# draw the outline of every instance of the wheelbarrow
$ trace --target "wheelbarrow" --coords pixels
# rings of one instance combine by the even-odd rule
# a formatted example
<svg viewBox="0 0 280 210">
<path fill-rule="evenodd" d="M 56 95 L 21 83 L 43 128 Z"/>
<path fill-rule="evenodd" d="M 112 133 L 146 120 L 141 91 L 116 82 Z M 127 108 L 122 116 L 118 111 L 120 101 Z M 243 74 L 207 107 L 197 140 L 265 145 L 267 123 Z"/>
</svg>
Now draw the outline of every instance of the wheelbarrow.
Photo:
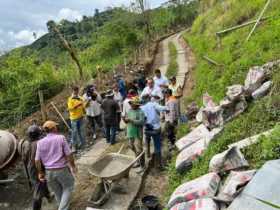
<svg viewBox="0 0 280 210">
<path fill-rule="evenodd" d="M 90 174 L 100 179 L 103 185 L 103 194 L 99 199 L 95 200 L 90 199 L 89 201 L 92 205 L 96 206 L 100 206 L 102 205 L 108 200 L 112 190 L 112 187 L 113 183 L 117 183 L 119 181 L 124 178 L 129 178 L 129 174 L 130 170 L 137 161 L 144 155 L 144 151 L 137 157 L 136 158 L 131 156 L 120 154 L 122 149 L 123 149 L 123 145 L 118 153 L 111 153 L 107 154 L 96 161 L 88 170 Z"/>
</svg>

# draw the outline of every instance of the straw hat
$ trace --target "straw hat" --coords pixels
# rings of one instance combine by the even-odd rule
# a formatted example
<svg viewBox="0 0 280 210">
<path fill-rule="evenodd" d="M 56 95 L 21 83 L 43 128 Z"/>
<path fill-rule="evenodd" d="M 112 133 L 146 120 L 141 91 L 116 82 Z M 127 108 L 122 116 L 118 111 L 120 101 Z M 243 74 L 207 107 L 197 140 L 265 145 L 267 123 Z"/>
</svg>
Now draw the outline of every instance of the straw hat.
<svg viewBox="0 0 280 210">
<path fill-rule="evenodd" d="M 49 120 L 50 121 L 46 121 L 43 125 L 43 128 L 46 129 L 47 128 L 48 129 L 52 129 L 59 125 L 59 124 L 53 121 Z"/>
<path fill-rule="evenodd" d="M 133 97 L 129 102 L 132 106 L 133 105 L 141 106 L 141 102 L 139 97 L 137 96 Z"/>
</svg>

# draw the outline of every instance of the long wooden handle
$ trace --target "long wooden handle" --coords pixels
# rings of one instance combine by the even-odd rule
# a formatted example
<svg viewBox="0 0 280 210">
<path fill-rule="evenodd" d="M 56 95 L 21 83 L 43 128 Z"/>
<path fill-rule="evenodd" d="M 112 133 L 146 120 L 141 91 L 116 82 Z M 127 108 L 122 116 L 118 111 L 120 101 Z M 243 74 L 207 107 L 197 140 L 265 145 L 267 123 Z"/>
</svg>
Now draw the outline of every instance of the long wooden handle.
<svg viewBox="0 0 280 210">
<path fill-rule="evenodd" d="M 51 102 L 51 106 L 52 105 L 54 109 L 62 120 L 68 129 L 71 131 L 71 128 L 66 121 L 62 115 L 53 102 Z"/>
</svg>

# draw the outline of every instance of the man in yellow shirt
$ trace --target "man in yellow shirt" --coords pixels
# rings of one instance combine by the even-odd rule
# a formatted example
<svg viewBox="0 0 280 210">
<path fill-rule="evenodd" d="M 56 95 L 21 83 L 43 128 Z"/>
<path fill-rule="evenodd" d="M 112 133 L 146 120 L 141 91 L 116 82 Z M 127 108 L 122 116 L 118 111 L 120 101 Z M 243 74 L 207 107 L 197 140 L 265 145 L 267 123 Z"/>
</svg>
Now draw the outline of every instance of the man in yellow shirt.
<svg viewBox="0 0 280 210">
<path fill-rule="evenodd" d="M 85 110 L 84 107 L 84 102 L 83 98 L 79 95 L 79 87 L 75 86 L 74 85 L 72 96 L 68 98 L 68 109 L 70 116 L 72 132 L 71 137 L 71 143 L 75 152 L 78 148 L 86 146 L 85 145 L 85 140 L 83 128 L 83 122 Z M 78 139 L 79 137 L 79 141 L 78 143 Z"/>
</svg>

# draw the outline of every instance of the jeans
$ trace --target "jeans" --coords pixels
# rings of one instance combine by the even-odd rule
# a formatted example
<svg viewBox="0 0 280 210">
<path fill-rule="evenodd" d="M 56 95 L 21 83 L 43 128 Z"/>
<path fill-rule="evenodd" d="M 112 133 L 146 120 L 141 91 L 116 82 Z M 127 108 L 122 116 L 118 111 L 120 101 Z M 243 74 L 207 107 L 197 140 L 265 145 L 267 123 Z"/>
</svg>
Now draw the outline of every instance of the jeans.
<svg viewBox="0 0 280 210">
<path fill-rule="evenodd" d="M 71 121 L 72 134 L 71 137 L 71 144 L 76 147 L 77 146 L 81 146 L 79 145 L 84 146 L 85 144 L 85 140 L 83 126 L 83 118 L 78 118 L 80 119 L 72 120 Z M 78 139 L 78 137 L 80 141 L 78 144 Z"/>
<path fill-rule="evenodd" d="M 117 127 L 112 125 L 105 125 L 106 135 L 106 139 L 107 143 L 114 144 L 115 144 L 116 135 Z"/>
<path fill-rule="evenodd" d="M 169 141 L 169 142 L 172 146 L 175 145 L 176 137 L 176 131 L 175 133 L 176 127 L 176 123 L 166 122 L 165 127 L 165 132 Z"/>
<path fill-rule="evenodd" d="M 46 178 L 48 182 L 48 185 L 55 195 L 55 197 L 59 207 L 58 210 L 69 210 L 70 203 L 70 199 L 74 188 L 74 179 L 68 167 L 64 168 L 55 170 L 47 170 L 46 173 Z"/>
<path fill-rule="evenodd" d="M 105 129 L 103 128 L 102 117 L 101 115 L 93 117 L 91 116 L 87 116 L 89 122 L 91 126 L 93 134 L 96 134 L 96 125 L 98 125 L 98 126 L 102 131 L 105 136 Z"/>
<path fill-rule="evenodd" d="M 159 154 L 160 156 L 161 152 L 161 131 L 160 129 L 158 130 L 145 130 L 145 140 L 147 152 L 149 153 L 150 149 L 150 143 L 152 137 L 154 145 L 155 153 L 155 154 Z"/>
</svg>

